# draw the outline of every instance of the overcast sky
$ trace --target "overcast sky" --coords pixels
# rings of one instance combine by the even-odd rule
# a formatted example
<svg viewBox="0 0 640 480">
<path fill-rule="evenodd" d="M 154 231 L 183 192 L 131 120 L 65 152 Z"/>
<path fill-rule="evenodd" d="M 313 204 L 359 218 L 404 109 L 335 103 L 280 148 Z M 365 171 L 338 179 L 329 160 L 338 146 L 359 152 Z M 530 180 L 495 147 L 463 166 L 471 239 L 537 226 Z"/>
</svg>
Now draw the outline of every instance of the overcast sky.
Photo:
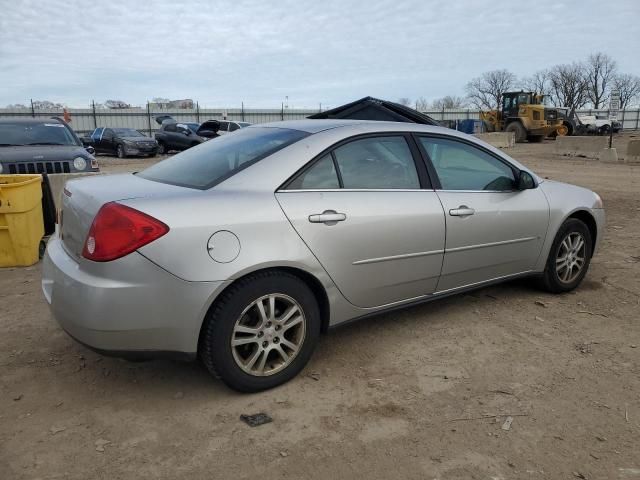
<svg viewBox="0 0 640 480">
<path fill-rule="evenodd" d="M 384 1 L 310 0 L 247 1 L 147 0 L 91 0 L 0 0 L 0 105 L 46 99 L 74 107 L 84 107 L 92 100 L 120 99 L 139 106 L 154 97 L 192 98 L 204 106 L 217 106 L 278 107 L 287 95 L 291 107 L 335 106 L 368 95 L 394 100 L 401 97 L 434 99 L 449 94 L 463 95 L 466 81 L 486 71 L 505 67 L 520 77 L 554 64 L 583 60 L 591 52 L 598 49 L 615 57 L 621 71 L 640 75 L 640 0 L 515 1 L 511 0 Z"/>
</svg>

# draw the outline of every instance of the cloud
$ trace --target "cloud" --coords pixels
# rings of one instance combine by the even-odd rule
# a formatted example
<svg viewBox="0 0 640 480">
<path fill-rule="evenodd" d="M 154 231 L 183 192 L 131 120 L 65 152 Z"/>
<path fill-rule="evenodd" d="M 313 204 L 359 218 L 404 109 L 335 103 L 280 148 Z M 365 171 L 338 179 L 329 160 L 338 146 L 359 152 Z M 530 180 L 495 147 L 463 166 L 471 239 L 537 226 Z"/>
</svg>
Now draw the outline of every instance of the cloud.
<svg viewBox="0 0 640 480">
<path fill-rule="evenodd" d="M 640 3 L 634 0 L 618 1 L 614 9 L 598 1 L 566 2 L 547 0 L 526 4 L 508 1 L 390 1 L 370 0 L 366 2 L 291 0 L 273 2 L 242 0 L 231 2 L 197 0 L 132 2 L 127 0 L 53 2 L 0 0 L 0 105 L 45 98 L 74 106 L 85 106 L 93 99 L 119 98 L 138 105 L 153 97 L 192 98 L 207 106 L 232 106 L 244 101 L 246 106 L 275 107 L 288 95 L 291 106 L 337 105 L 369 94 L 391 99 L 423 96 L 429 98 L 462 93 L 466 81 L 486 70 L 504 67 L 521 76 L 551 65 L 583 59 L 595 48 L 616 57 L 623 71 L 640 74 L 637 58 L 637 19 L 640 15 Z"/>
</svg>

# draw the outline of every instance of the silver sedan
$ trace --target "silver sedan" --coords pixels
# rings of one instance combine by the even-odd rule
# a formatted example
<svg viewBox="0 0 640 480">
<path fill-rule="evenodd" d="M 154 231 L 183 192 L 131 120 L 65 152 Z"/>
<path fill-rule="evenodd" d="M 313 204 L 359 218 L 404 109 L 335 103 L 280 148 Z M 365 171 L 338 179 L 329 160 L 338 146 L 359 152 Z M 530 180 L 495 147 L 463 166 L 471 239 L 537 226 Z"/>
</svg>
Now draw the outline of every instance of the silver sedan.
<svg viewBox="0 0 640 480">
<path fill-rule="evenodd" d="M 76 340 L 101 353 L 126 357 L 169 355 L 190 358 L 199 356 L 210 372 L 238 391 L 256 391 L 276 386 L 294 377 L 307 363 L 322 331 L 344 322 L 522 276 L 535 276 L 546 290 L 559 293 L 575 289 L 583 279 L 603 232 L 604 214 L 601 198 L 587 189 L 542 179 L 501 151 L 475 138 L 444 128 L 403 123 L 330 120 L 305 120 L 252 126 L 188 150 L 136 174 L 95 177 L 67 182 L 58 232 L 49 242 L 44 262 L 42 286 L 57 322 Z"/>
</svg>

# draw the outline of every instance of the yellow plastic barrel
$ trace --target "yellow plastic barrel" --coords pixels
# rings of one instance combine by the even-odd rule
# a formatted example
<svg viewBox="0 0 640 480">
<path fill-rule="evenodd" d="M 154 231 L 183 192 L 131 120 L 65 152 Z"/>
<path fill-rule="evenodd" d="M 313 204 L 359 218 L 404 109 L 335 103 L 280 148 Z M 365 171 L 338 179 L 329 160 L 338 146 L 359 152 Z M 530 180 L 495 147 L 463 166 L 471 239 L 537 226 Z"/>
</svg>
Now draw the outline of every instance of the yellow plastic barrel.
<svg viewBox="0 0 640 480">
<path fill-rule="evenodd" d="M 44 225 L 42 207 L 42 200 L 41 175 L 16 174 L 12 175 L 0 175 L 0 267 L 27 266 L 37 263 L 39 259 L 39 244 L 44 234 Z"/>
</svg>

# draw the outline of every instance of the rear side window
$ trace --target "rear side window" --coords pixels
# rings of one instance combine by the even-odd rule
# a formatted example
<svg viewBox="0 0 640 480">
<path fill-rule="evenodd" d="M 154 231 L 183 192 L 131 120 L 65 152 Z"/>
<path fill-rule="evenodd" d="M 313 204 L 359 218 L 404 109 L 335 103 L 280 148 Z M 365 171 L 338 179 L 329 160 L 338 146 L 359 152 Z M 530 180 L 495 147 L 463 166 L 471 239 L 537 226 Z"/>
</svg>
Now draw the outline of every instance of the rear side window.
<svg viewBox="0 0 640 480">
<path fill-rule="evenodd" d="M 228 122 L 224 121 L 220 121 L 219 124 L 220 126 L 219 131 L 228 131 Z"/>
<path fill-rule="evenodd" d="M 295 190 L 324 189 L 336 189 L 340 188 L 338 177 L 331 154 L 327 154 L 316 162 L 308 169 L 302 173 L 289 184 L 288 189 Z"/>
<path fill-rule="evenodd" d="M 222 136 L 206 142 L 156 164 L 138 173 L 141 177 L 151 180 L 190 188 L 205 189 L 210 188 L 230 177 L 239 171 L 276 152 L 281 149 L 306 137 L 308 133 L 296 130 L 277 128 L 259 128 L 254 127 L 240 130 L 233 136 Z"/>
<path fill-rule="evenodd" d="M 229 123 L 229 131 L 234 131 L 240 128 L 237 123 Z"/>
<path fill-rule="evenodd" d="M 171 123 L 164 126 L 164 130 L 168 132 L 176 132 L 177 130 L 177 126 L 175 123 Z"/>
<path fill-rule="evenodd" d="M 509 191 L 515 188 L 515 174 L 510 166 L 482 150 L 465 143 L 446 139 L 421 137 L 420 141 L 431 161 L 439 178 L 443 190 L 500 191 Z"/>
</svg>

